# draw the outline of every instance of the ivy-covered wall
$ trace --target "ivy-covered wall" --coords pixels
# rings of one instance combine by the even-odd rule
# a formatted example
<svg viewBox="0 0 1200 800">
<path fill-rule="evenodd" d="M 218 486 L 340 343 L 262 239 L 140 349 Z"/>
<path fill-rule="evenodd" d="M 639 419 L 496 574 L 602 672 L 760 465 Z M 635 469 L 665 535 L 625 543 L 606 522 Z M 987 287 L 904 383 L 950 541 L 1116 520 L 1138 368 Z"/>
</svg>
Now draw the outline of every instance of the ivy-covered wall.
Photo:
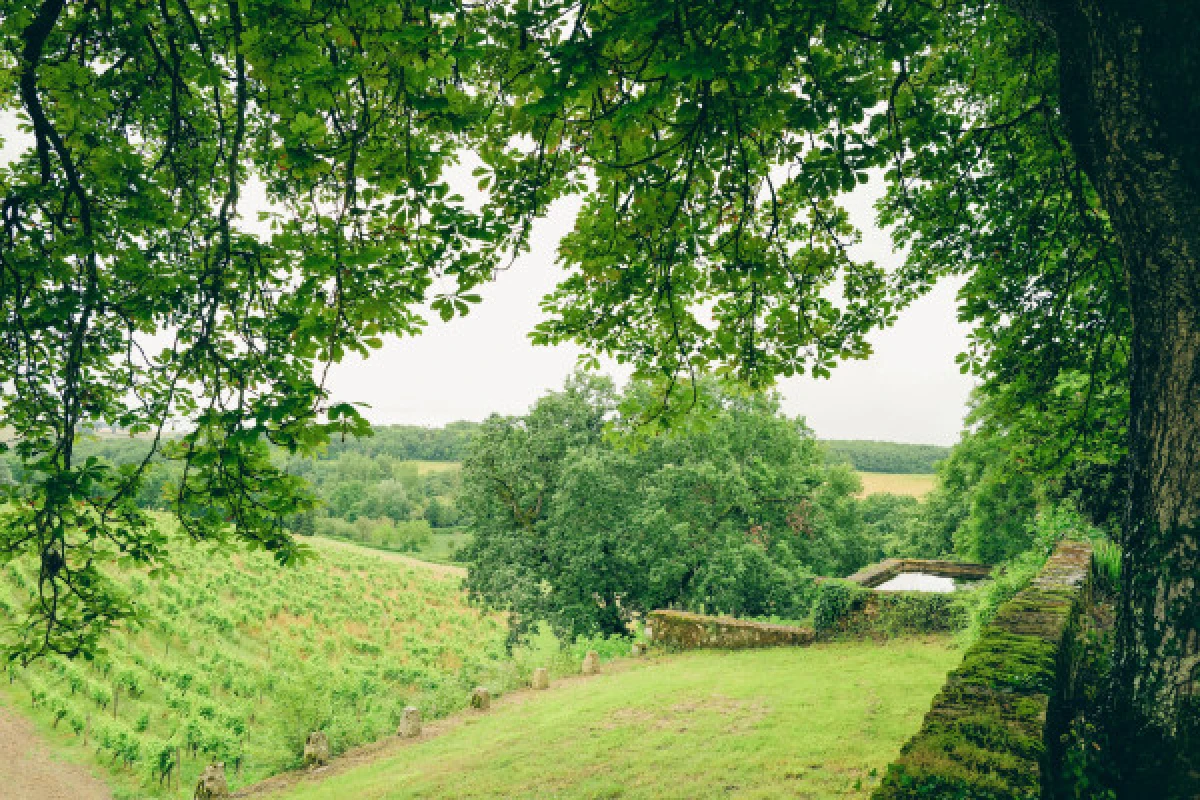
<svg viewBox="0 0 1200 800">
<path fill-rule="evenodd" d="M 1058 741 L 1062 722 L 1057 703 L 1071 670 L 1068 643 L 1089 589 L 1091 546 L 1083 542 L 1062 542 L 1029 587 L 1002 606 L 937 696 L 918 733 L 903 748 L 900 756 L 892 765 L 872 800 L 1032 800 L 1043 797 L 1043 777 L 1056 754 L 1046 743 Z"/>
</svg>

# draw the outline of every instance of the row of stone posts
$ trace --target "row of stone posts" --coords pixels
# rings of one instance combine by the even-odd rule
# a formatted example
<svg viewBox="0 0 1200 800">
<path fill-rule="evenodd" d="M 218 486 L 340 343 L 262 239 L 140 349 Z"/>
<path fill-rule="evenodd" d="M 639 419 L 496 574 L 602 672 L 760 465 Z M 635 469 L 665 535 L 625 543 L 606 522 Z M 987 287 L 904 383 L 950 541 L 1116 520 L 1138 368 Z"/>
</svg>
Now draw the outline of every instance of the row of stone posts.
<svg viewBox="0 0 1200 800">
<path fill-rule="evenodd" d="M 194 795 L 195 800 L 216 800 L 229 797 L 224 770 L 224 763 L 207 766 L 201 776 Z M 311 769 L 326 765 L 330 757 L 330 745 L 327 734 L 322 731 L 313 731 L 306 739 L 303 756 L 304 766 Z M 402 738 L 418 738 L 423 728 L 420 710 L 414 706 L 406 706 L 403 711 L 396 735 Z M 480 711 L 488 711 L 491 706 L 491 695 L 487 687 L 477 687 L 472 692 L 469 703 L 471 708 Z M 587 676 L 598 674 L 600 666 L 599 656 L 595 649 L 587 652 L 581 666 L 581 674 Z M 548 668 L 540 667 L 534 670 L 531 680 L 531 688 L 535 690 L 548 690 L 550 682 Z M 634 643 L 631 654 L 636 657 L 645 654 L 645 644 Z"/>
</svg>

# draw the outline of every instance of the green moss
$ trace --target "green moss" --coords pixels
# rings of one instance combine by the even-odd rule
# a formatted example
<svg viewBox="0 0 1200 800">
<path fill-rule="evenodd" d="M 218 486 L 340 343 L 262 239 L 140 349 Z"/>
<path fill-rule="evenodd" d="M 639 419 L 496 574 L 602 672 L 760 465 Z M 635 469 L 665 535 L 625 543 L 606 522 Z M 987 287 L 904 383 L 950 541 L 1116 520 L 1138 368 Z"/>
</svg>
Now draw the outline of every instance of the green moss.
<svg viewBox="0 0 1200 800">
<path fill-rule="evenodd" d="M 1063 649 L 1075 626 L 1079 601 L 1087 594 L 1076 586 L 1071 568 L 1079 554 L 1069 551 L 1048 561 L 1043 584 L 1028 588 L 999 608 L 991 624 L 987 626 L 939 693 L 918 734 L 908 743 L 874 795 L 875 800 L 942 798 L 949 800 L 975 800 L 1040 798 L 1043 770 L 1047 760 L 1047 719 L 1053 717 L 1051 704 L 1058 691 L 1058 674 L 1071 654 Z"/>
</svg>

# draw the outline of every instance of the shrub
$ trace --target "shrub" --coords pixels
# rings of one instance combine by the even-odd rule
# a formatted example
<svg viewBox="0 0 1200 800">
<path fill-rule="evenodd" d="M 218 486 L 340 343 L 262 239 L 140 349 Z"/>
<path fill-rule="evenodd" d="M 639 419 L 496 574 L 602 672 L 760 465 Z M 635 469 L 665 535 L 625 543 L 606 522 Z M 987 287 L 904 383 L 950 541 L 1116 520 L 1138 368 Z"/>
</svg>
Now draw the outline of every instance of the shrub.
<svg viewBox="0 0 1200 800">
<path fill-rule="evenodd" d="M 957 631 L 965 627 L 970 617 L 967 606 L 960 596 L 965 593 L 893 592 L 877 592 L 875 599 L 879 615 L 873 620 L 873 630 L 894 635 L 909 633 L 913 634 Z"/>
<path fill-rule="evenodd" d="M 819 636 L 838 629 L 847 616 L 862 604 L 868 591 L 850 582 L 838 580 L 827 580 L 819 585 L 813 612 L 813 628 Z"/>
<path fill-rule="evenodd" d="M 1100 533 L 1084 521 L 1077 511 L 1065 504 L 1040 511 L 1031 526 L 1033 541 L 1031 547 L 994 570 L 994 578 L 965 595 L 970 622 L 967 627 L 968 641 L 976 640 L 983 628 L 995 617 L 997 609 L 1025 588 L 1042 568 L 1057 543 L 1064 539 L 1093 539 Z"/>
</svg>

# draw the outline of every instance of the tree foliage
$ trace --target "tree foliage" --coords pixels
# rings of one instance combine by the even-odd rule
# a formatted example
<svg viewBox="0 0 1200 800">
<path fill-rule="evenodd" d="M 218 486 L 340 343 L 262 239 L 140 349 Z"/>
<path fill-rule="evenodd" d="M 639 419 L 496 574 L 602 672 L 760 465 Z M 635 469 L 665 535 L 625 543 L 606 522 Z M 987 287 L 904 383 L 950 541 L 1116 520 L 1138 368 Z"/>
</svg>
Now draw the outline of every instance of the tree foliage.
<svg viewBox="0 0 1200 800">
<path fill-rule="evenodd" d="M 570 634 L 623 632 L 632 614 L 672 606 L 743 615 L 772 615 L 795 618 L 806 615 L 812 573 L 847 575 L 875 556 L 853 494 L 861 488 L 855 475 L 843 466 L 825 467 L 820 448 L 803 423 L 780 416 L 776 400 L 706 386 L 706 409 L 680 430 L 641 441 L 620 432 L 626 419 L 614 416 L 620 401 L 606 380 L 576 375 L 563 390 L 543 397 L 524 418 L 489 418 L 464 465 L 462 503 L 475 537 L 464 553 L 469 566 L 468 588 L 486 603 L 508 610 L 517 636 L 544 619 Z M 636 384 L 627 389 L 625 400 L 655 393 L 654 388 Z"/>
<path fill-rule="evenodd" d="M 174 505 L 194 538 L 239 537 L 290 560 L 299 555 L 280 519 L 308 503 L 302 485 L 271 465 L 264 442 L 305 451 L 337 431 L 366 427 L 351 405 L 327 406 L 322 365 L 377 346 L 383 334 L 415 332 L 421 302 L 447 317 L 464 312 L 505 253 L 521 247 L 531 220 L 562 194 L 582 193 L 584 212 L 559 249 L 570 274 L 546 301 L 537 341 L 575 340 L 663 380 L 662 400 L 679 399 L 672 387 L 708 371 L 735 373 L 758 387 L 783 374 L 826 375 L 837 359 L 869 356 L 867 336 L 944 275 L 964 274 L 963 318 L 979 324 L 963 366 L 1003 385 L 1001 420 L 1032 410 L 1054 437 L 1028 451 L 1054 469 L 1074 469 L 1076 430 L 1117 432 L 1121 395 L 1101 392 L 1129 368 L 1131 510 L 1125 576 L 1120 676 L 1150 737 L 1173 743 L 1193 670 L 1197 592 L 1176 592 L 1196 570 L 1195 408 L 1200 397 L 1196 219 L 1200 218 L 1200 68 L 1189 33 L 1200 21 L 1196 3 L 1059 0 L 663 1 L 484 3 L 278 0 L 140 3 L 45 0 L 0 14 L 0 103 L 20 110 L 33 144 L 0 175 L 0 300 L 5 318 L 0 377 L 11 390 L 1 414 L 27 468 L 42 475 L 10 498 L 0 550 L 38 554 L 44 598 L 29 609 L 21 650 L 79 652 L 130 609 L 102 581 L 98 563 L 120 556 L 155 564 L 163 548 L 132 501 L 142 470 L 111 471 L 74 455 L 76 433 L 90 419 L 154 433 L 174 414 L 194 425 L 170 455 L 186 464 Z M 889 187 L 880 211 L 909 255 L 895 272 L 848 256 L 856 234 L 840 204 L 844 194 L 882 172 Z M 487 200 L 472 208 L 448 187 L 445 170 L 472 147 Z M 242 198 L 259 183 L 272 206 L 260 230 L 238 218 Z M 1146 781 L 1161 755 L 1174 747 L 1146 749 Z"/>
<path fill-rule="evenodd" d="M 414 307 L 426 301 L 445 318 L 464 312 L 513 236 L 511 225 L 491 210 L 472 211 L 443 178 L 486 106 L 484 97 L 463 89 L 463 74 L 477 62 L 484 33 L 448 4 L 417 8 L 384 3 L 105 2 L 103 14 L 87 3 L 47 0 L 35 4 L 9 3 L 0 18 L 0 104 L 17 109 L 30 146 L 1 171 L 0 300 L 4 320 L 0 372 L 9 391 L 1 413 L 31 480 L 13 492 L 0 532 L 0 552 L 41 554 L 43 598 L 29 608 L 18 650 L 26 653 L 87 651 L 105 627 L 132 609 L 107 587 L 98 564 L 121 556 L 157 564 L 164 545 L 134 502 L 145 467 L 112 470 L 76 456 L 76 439 L 85 424 L 99 423 L 152 435 L 147 462 L 168 419 L 187 419 L 190 431 L 164 453 L 184 466 L 172 503 L 193 538 L 236 538 L 273 550 L 284 563 L 302 554 L 281 523 L 284 516 L 309 504 L 302 484 L 280 472 L 266 455 L 265 443 L 308 452 L 336 433 L 361 433 L 366 425 L 353 405 L 328 403 L 323 364 L 380 346 L 382 335 L 414 333 L 422 323 Z M 257 221 L 245 218 L 247 194 L 263 193 L 270 206 Z"/>
</svg>

